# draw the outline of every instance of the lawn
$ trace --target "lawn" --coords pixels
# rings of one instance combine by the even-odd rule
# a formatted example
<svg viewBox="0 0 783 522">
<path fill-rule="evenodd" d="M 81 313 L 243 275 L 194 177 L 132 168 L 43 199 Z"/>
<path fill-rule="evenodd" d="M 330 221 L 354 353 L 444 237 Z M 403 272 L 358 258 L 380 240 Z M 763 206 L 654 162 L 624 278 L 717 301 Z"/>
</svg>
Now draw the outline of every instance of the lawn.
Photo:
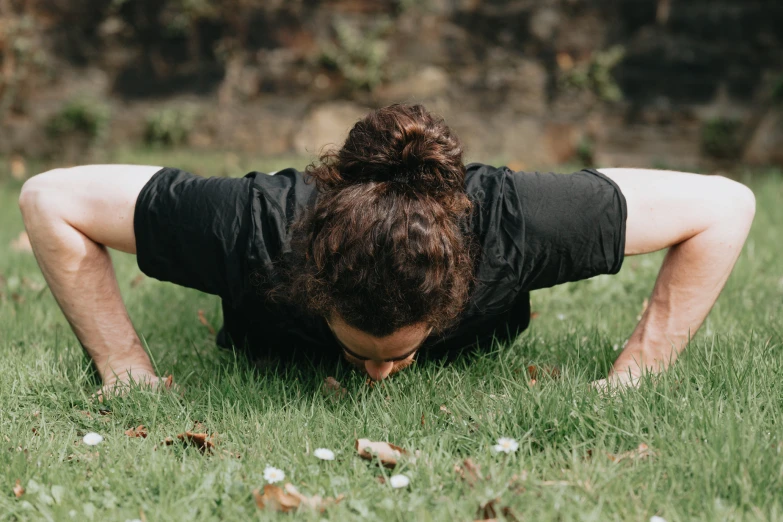
<svg viewBox="0 0 783 522">
<path fill-rule="evenodd" d="M 608 397 L 590 389 L 587 383 L 604 375 L 633 326 L 654 281 L 662 255 L 628 258 L 621 273 L 533 293 L 533 326 L 514 343 L 449 365 L 433 362 L 419 364 L 373 388 L 344 364 L 286 368 L 254 364 L 215 347 L 210 328 L 199 320 L 199 311 L 216 328 L 221 322 L 218 298 L 141 277 L 132 256 L 115 255 L 118 277 L 132 320 L 146 341 L 160 375 L 171 374 L 183 393 L 137 391 L 101 404 L 90 398 L 99 386 L 80 347 L 48 291 L 32 256 L 6 247 L 23 229 L 16 203 L 19 183 L 0 184 L 0 437 L 0 520 L 289 520 L 291 516 L 257 508 L 252 491 L 264 487 L 264 468 L 277 467 L 303 494 L 345 498 L 321 513 L 302 508 L 294 517 L 304 520 L 475 520 L 492 514 L 479 508 L 493 500 L 498 520 L 597 520 L 648 521 L 654 515 L 676 520 L 783 520 L 783 243 L 783 174 L 771 172 L 748 178 L 758 198 L 757 216 L 749 240 L 728 285 L 696 339 L 672 371 L 633 390 Z M 178 158 L 119 156 L 114 160 L 177 164 L 207 175 L 213 171 L 275 170 L 288 160 L 256 162 L 228 156 L 210 160 L 182 153 Z M 409 450 L 393 472 L 356 456 L 356 438 L 391 442 Z M 216 434 L 214 451 L 205 453 L 175 437 L 199 424 L 198 430 Z M 530 386 L 527 365 L 560 367 L 559 379 L 543 377 Z M 509 455 L 490 450 L 499 437 L 513 437 L 520 446 Z M 331 375 L 348 391 L 343 395 L 323 394 L 323 382 Z M 393 489 L 388 480 L 392 473 L 410 477 L 408 488 Z M 323 462 L 312 455 L 316 447 L 334 450 L 337 459 Z M 86 432 L 99 432 L 105 439 L 95 447 L 81 442 Z M 144 424 L 147 438 L 128 437 L 126 429 Z M 464 461 L 469 458 L 481 471 L 473 477 Z M 26 491 L 17 498 L 12 490 L 17 480 Z"/>
</svg>

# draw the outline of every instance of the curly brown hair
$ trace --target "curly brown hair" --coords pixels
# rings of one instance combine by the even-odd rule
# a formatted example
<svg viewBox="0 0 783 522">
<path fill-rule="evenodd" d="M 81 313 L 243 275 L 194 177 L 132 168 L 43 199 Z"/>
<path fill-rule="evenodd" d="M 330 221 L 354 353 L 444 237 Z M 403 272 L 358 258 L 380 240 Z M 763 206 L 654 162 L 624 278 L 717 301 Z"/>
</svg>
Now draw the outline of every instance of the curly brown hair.
<svg viewBox="0 0 783 522">
<path fill-rule="evenodd" d="M 283 283 L 273 293 L 277 298 L 296 304 L 308 312 L 330 318 L 335 313 L 348 324 L 374 336 L 384 337 L 406 326 L 424 322 L 437 333 L 454 324 L 468 299 L 473 279 L 473 243 L 466 224 L 472 206 L 464 188 L 465 174 L 462 144 L 443 120 L 432 115 L 421 105 L 393 105 L 372 112 L 354 125 L 341 149 L 326 151 L 305 173 L 316 182 L 318 193 L 317 202 L 292 227 L 291 256 Z"/>
</svg>

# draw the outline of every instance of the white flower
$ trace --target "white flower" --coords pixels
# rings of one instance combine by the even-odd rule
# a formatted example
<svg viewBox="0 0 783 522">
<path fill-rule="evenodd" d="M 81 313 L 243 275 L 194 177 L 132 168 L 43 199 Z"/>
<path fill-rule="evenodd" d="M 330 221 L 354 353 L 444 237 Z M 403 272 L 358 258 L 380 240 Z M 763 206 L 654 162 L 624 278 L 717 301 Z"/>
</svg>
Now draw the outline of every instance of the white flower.
<svg viewBox="0 0 783 522">
<path fill-rule="evenodd" d="M 410 480 L 406 475 L 397 474 L 399 475 L 394 475 L 390 477 L 389 482 L 392 488 L 402 488 L 406 487 L 410 484 Z"/>
<path fill-rule="evenodd" d="M 100 443 L 104 440 L 100 434 L 93 432 L 88 432 L 83 438 L 83 442 L 88 445 L 92 446 L 96 445 Z"/>
<path fill-rule="evenodd" d="M 497 453 L 501 452 L 508 453 L 512 453 L 517 451 L 519 446 L 517 441 L 511 438 L 503 437 L 498 439 L 496 445 L 492 446 L 492 450 Z"/>
<path fill-rule="evenodd" d="M 267 482 L 272 483 L 278 482 L 284 480 L 286 474 L 281 470 L 277 468 L 271 466 L 267 466 L 264 470 L 264 478 Z"/>
<path fill-rule="evenodd" d="M 558 313 L 556 317 L 557 317 L 557 319 L 561 321 L 565 320 L 566 316 L 564 314 L 560 313 Z"/>
<path fill-rule="evenodd" d="M 334 452 L 328 449 L 324 448 L 318 448 L 314 450 L 313 455 L 317 458 L 323 460 L 334 460 L 335 456 Z"/>
<path fill-rule="evenodd" d="M 663 517 L 657 516 L 653 516 L 650 518 L 650 522 L 667 522 Z"/>
</svg>

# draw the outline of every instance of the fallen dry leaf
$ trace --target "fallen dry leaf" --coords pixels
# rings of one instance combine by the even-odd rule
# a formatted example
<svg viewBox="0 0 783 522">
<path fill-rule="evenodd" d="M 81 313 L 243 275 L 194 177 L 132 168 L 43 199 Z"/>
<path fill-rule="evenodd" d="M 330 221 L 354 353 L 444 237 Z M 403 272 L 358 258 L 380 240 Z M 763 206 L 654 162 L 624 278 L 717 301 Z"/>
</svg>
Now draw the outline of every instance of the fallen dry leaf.
<svg viewBox="0 0 783 522">
<path fill-rule="evenodd" d="M 276 511 L 289 512 L 297 509 L 302 506 L 322 512 L 330 505 L 339 503 L 345 496 L 341 495 L 334 499 L 330 498 L 323 498 L 317 495 L 309 497 L 300 493 L 296 487 L 289 483 L 285 483 L 284 489 L 270 484 L 265 485 L 263 496 L 258 489 L 253 491 L 253 495 L 256 505 L 261 509 L 269 508 Z"/>
<path fill-rule="evenodd" d="M 459 475 L 461 479 L 467 482 L 469 486 L 473 487 L 478 480 L 484 480 L 479 466 L 473 462 L 471 458 L 466 458 L 461 465 L 456 463 L 453 470 Z"/>
<path fill-rule="evenodd" d="M 209 435 L 206 433 L 195 433 L 188 431 L 177 435 L 177 438 L 187 444 L 190 444 L 195 446 L 204 453 L 211 453 L 215 446 L 214 441 L 216 434 Z"/>
<path fill-rule="evenodd" d="M 554 366 L 545 366 L 527 365 L 527 371 L 531 381 L 536 381 L 541 379 L 542 377 L 547 376 L 552 379 L 558 379 L 560 376 L 560 371 L 558 367 Z"/>
<path fill-rule="evenodd" d="M 445 405 L 441 405 L 439 409 L 440 409 L 440 411 L 449 415 L 453 415 L 453 414 Z"/>
<path fill-rule="evenodd" d="M 130 286 L 131 288 L 135 288 L 139 286 L 146 278 L 144 274 L 139 274 L 130 282 Z"/>
<path fill-rule="evenodd" d="M 360 457 L 370 461 L 376 456 L 381 464 L 388 468 L 394 468 L 399 458 L 403 455 L 408 455 L 407 451 L 400 447 L 386 442 L 374 442 L 364 438 L 356 440 L 355 447 Z"/>
<path fill-rule="evenodd" d="M 423 412 L 421 416 L 420 423 L 421 427 L 425 427 L 425 415 Z"/>
<path fill-rule="evenodd" d="M 538 312 L 531 312 L 530 317 L 531 321 L 532 319 L 536 319 L 541 316 L 540 315 Z"/>
<path fill-rule="evenodd" d="M 618 462 L 625 460 L 642 460 L 654 456 L 654 452 L 645 443 L 641 443 L 636 449 L 630 450 L 617 455 L 611 454 L 607 454 L 607 455 L 611 461 Z"/>
<path fill-rule="evenodd" d="M 13 241 L 12 239 L 10 246 L 12 250 L 16 252 L 27 253 L 31 253 L 33 252 L 29 237 L 26 231 L 22 231 Z"/>
<path fill-rule="evenodd" d="M 25 492 L 25 491 L 24 487 L 22 487 L 19 479 L 17 479 L 13 488 L 13 492 L 16 498 L 20 498 Z"/>
<path fill-rule="evenodd" d="M 324 395 L 333 397 L 340 398 L 344 397 L 347 393 L 347 389 L 341 386 L 341 383 L 333 377 L 329 376 L 325 378 L 322 388 L 322 392 Z"/>
<path fill-rule="evenodd" d="M 131 428 L 125 431 L 126 435 L 133 438 L 146 438 L 148 434 L 146 429 L 144 425 L 139 425 L 139 426 Z"/>
<path fill-rule="evenodd" d="M 499 502 L 499 498 L 494 498 L 481 505 L 478 509 L 476 516 L 478 520 L 488 521 L 486 520 L 495 520 L 497 517 L 497 513 L 495 505 Z"/>
<path fill-rule="evenodd" d="M 173 377 L 171 374 L 166 376 L 162 382 L 165 389 L 169 390 L 172 389 L 173 383 Z"/>
<path fill-rule="evenodd" d="M 519 519 L 516 516 L 512 510 L 509 506 L 504 506 L 501 511 L 508 522 L 518 522 Z"/>
<path fill-rule="evenodd" d="M 198 318 L 202 325 L 206 326 L 211 335 L 215 335 L 216 331 L 206 317 L 204 311 L 202 310 L 198 310 Z"/>
</svg>

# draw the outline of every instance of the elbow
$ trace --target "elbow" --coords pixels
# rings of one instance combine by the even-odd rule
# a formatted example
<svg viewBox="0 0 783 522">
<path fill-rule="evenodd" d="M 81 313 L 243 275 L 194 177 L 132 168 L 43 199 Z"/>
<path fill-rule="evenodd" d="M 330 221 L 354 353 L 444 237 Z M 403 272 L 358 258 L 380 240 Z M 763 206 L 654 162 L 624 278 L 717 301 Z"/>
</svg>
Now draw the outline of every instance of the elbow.
<svg viewBox="0 0 783 522">
<path fill-rule="evenodd" d="M 57 200 L 53 193 L 58 189 L 56 185 L 57 180 L 53 179 L 62 169 L 55 169 L 37 175 L 27 180 L 22 187 L 18 201 L 19 206 L 26 226 L 30 224 L 33 219 L 52 210 Z"/>
<path fill-rule="evenodd" d="M 732 181 L 733 187 L 733 205 L 737 218 L 747 224 L 748 229 L 754 220 L 756 209 L 756 199 L 752 190 L 743 184 L 738 182 Z"/>
<path fill-rule="evenodd" d="M 721 188 L 724 212 L 722 218 L 731 220 L 736 226 L 743 228 L 745 235 L 750 228 L 755 216 L 756 206 L 756 199 L 753 191 L 743 184 L 723 177 L 719 177 Z"/>
</svg>

